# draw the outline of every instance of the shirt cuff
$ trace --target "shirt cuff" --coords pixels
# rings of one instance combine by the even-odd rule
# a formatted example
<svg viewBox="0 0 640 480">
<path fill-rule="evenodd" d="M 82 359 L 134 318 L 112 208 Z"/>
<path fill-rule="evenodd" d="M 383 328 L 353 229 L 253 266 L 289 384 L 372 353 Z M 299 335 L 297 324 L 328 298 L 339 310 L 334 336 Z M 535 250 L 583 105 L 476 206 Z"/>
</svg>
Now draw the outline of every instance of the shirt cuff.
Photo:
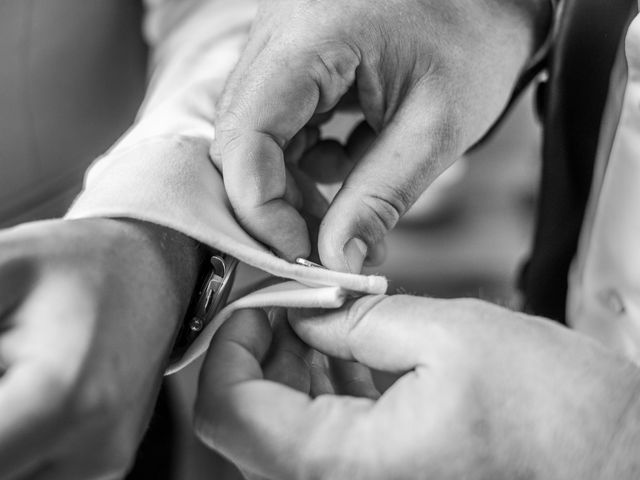
<svg viewBox="0 0 640 480">
<path fill-rule="evenodd" d="M 236 221 L 226 194 L 221 176 L 209 158 L 209 141 L 201 138 L 174 136 L 151 139 L 109 155 L 108 161 L 102 160 L 92 168 L 85 181 L 85 188 L 66 215 L 69 219 L 93 217 L 131 218 L 150 222 L 176 230 L 209 246 L 216 250 L 230 255 L 245 263 L 278 277 L 297 281 L 308 286 L 338 286 L 350 291 L 373 294 L 386 293 L 387 281 L 383 277 L 348 274 L 319 268 L 310 268 L 290 263 L 276 256 L 244 231 Z"/>
</svg>

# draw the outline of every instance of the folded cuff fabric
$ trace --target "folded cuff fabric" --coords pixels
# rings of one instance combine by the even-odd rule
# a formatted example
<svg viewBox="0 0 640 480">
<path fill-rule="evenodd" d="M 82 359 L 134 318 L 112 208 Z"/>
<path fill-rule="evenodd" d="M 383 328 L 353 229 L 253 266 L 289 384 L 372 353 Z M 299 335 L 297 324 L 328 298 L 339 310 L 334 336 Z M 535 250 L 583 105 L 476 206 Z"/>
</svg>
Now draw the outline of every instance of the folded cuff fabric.
<svg viewBox="0 0 640 480">
<path fill-rule="evenodd" d="M 208 157 L 210 143 L 207 139 L 181 136 L 169 136 L 153 138 L 111 153 L 99 160 L 90 170 L 85 180 L 85 188 L 66 215 L 71 219 L 94 217 L 131 218 L 150 222 L 176 230 L 209 246 L 216 250 L 230 255 L 245 263 L 277 277 L 295 281 L 283 284 L 277 288 L 269 287 L 242 298 L 222 310 L 177 363 L 169 368 L 170 374 L 187 365 L 205 351 L 216 329 L 238 308 L 280 306 L 284 307 L 337 308 L 344 304 L 347 297 L 354 294 L 384 294 L 387 289 L 387 280 L 382 277 L 350 274 L 292 264 L 276 256 L 246 233 L 235 219 L 225 192 L 221 176 Z"/>
<path fill-rule="evenodd" d="M 296 282 L 286 282 L 261 289 L 247 295 L 228 305 L 218 313 L 190 346 L 180 359 L 172 363 L 166 371 L 166 375 L 170 375 L 179 371 L 205 353 L 215 333 L 222 324 L 231 317 L 234 312 L 240 309 L 251 308 L 281 307 L 288 308 L 305 308 L 334 309 L 343 306 L 347 298 L 354 294 L 338 286 L 332 287 L 319 287 L 311 288 Z"/>
</svg>

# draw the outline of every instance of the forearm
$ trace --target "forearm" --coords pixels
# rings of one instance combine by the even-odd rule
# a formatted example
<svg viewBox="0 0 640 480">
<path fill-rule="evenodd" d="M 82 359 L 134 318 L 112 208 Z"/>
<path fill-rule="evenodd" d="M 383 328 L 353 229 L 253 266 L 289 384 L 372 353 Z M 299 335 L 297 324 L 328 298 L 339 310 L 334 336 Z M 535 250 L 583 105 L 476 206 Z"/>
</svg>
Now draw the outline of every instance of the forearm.
<svg viewBox="0 0 640 480">
<path fill-rule="evenodd" d="M 194 289 L 200 267 L 205 258 L 205 250 L 198 242 L 183 234 L 171 229 L 150 223 L 133 220 L 117 219 L 111 221 L 116 222 L 126 236 L 143 250 L 150 270 L 157 272 L 165 286 L 164 294 L 179 313 L 184 313 Z"/>
<path fill-rule="evenodd" d="M 168 349 L 172 339 L 180 326 L 194 289 L 200 267 L 205 257 L 205 249 L 196 241 L 178 232 L 162 226 L 140 221 L 125 219 L 104 219 L 98 218 L 78 220 L 80 229 L 84 223 L 93 237 L 100 237 L 99 241 L 104 243 L 103 251 L 120 258 L 110 260 L 117 261 L 121 264 L 136 264 L 136 276 L 147 279 L 138 287 L 140 295 L 144 297 L 144 292 L 149 291 L 147 298 L 154 298 L 157 305 L 149 306 L 149 310 L 165 312 L 163 316 L 154 320 L 167 334 L 163 337 L 167 343 L 162 347 Z M 121 275 L 129 275 L 126 271 Z"/>
</svg>

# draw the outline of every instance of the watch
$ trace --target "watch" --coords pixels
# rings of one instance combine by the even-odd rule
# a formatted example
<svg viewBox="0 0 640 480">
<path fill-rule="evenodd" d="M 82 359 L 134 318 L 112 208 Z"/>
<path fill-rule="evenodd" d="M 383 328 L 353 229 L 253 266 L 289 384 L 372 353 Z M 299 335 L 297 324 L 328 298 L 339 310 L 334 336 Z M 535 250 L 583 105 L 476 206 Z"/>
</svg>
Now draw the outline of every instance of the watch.
<svg viewBox="0 0 640 480">
<path fill-rule="evenodd" d="M 214 252 L 204 264 L 198 280 L 197 287 L 191 300 L 185 318 L 177 336 L 171 356 L 170 361 L 178 360 L 219 311 L 226 305 L 234 280 L 238 260 L 230 255 Z"/>
</svg>

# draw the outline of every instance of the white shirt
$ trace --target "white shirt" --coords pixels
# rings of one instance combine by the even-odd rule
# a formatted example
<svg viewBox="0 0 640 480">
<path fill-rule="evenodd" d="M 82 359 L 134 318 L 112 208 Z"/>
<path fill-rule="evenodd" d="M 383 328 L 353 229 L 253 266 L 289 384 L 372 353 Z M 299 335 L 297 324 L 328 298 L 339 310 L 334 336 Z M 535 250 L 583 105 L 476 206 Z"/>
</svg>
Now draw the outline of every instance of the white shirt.
<svg viewBox="0 0 640 480">
<path fill-rule="evenodd" d="M 604 117 L 591 194 L 579 246 L 570 277 L 567 313 L 569 325 L 599 340 L 606 345 L 627 355 L 635 361 L 640 363 L 640 17 L 636 17 L 627 31 L 624 56 L 620 56 L 612 74 L 609 98 Z"/>
</svg>

